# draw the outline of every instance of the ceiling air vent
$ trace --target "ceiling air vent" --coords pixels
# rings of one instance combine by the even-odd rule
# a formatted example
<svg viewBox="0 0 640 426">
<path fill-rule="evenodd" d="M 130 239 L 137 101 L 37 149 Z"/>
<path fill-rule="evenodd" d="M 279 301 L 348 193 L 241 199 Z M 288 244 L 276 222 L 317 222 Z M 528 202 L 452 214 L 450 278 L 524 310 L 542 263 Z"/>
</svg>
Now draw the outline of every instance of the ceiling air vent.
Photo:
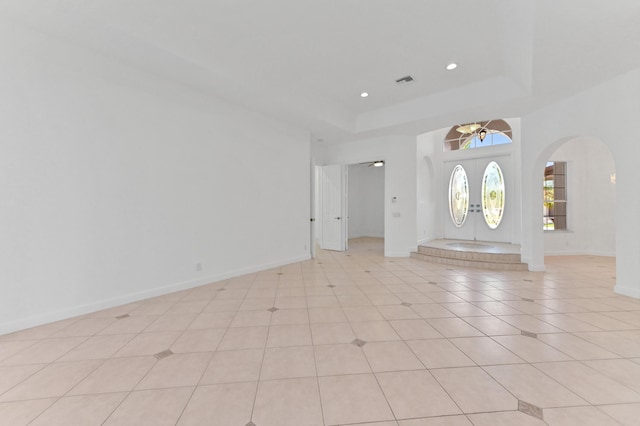
<svg viewBox="0 0 640 426">
<path fill-rule="evenodd" d="M 396 83 L 402 85 L 414 82 L 415 81 L 413 77 L 409 75 L 406 76 L 395 80 Z"/>
</svg>

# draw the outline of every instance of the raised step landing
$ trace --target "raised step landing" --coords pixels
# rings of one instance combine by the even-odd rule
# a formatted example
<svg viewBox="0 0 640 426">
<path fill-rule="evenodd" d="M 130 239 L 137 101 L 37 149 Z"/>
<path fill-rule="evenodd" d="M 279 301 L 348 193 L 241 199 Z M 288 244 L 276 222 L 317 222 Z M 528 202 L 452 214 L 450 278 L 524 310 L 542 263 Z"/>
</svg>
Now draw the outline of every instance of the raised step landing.
<svg viewBox="0 0 640 426">
<path fill-rule="evenodd" d="M 519 271 L 528 269 L 527 264 L 521 262 L 520 246 L 515 244 L 475 241 L 449 240 L 433 240 L 418 247 L 418 251 L 411 253 L 411 258 L 436 263 L 457 266 L 506 271 Z"/>
</svg>

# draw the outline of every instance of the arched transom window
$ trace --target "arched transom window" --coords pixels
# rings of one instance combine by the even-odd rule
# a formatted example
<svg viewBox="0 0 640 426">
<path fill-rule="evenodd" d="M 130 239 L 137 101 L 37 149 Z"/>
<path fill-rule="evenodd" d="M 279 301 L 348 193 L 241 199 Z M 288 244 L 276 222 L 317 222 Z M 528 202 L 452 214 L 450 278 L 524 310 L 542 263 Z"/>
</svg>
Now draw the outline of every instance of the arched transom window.
<svg viewBox="0 0 640 426">
<path fill-rule="evenodd" d="M 481 121 L 453 126 L 446 136 L 444 143 L 444 151 L 452 151 L 462 149 L 469 149 L 506 144 L 512 142 L 512 131 L 510 125 L 504 120 L 499 119 L 495 120 Z"/>
</svg>

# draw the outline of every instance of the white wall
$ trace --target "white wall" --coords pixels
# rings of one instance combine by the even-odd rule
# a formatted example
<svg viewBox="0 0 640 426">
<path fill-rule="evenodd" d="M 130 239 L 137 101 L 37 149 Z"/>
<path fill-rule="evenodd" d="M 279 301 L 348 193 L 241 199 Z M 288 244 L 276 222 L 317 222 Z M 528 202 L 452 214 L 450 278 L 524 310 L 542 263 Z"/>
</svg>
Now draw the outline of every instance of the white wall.
<svg viewBox="0 0 640 426">
<path fill-rule="evenodd" d="M 384 238 L 384 182 L 385 172 L 384 167 L 375 167 L 364 164 L 356 164 L 348 166 L 348 238 L 372 237 Z"/>
<path fill-rule="evenodd" d="M 341 164 L 355 164 L 380 159 L 385 161 L 385 187 L 384 191 L 385 219 L 384 229 L 385 247 L 385 256 L 394 257 L 408 257 L 411 251 L 417 250 L 416 229 L 416 136 L 397 135 L 375 138 L 334 145 L 327 145 L 315 144 L 314 149 L 314 159 L 318 165 Z M 392 201 L 395 196 L 396 202 Z"/>
<path fill-rule="evenodd" d="M 616 292 L 640 298 L 640 263 L 637 258 L 640 251 L 640 193 L 637 189 L 637 184 L 640 180 L 640 170 L 638 166 L 638 138 L 629 134 L 629 123 L 636 123 L 640 114 L 640 70 L 634 70 L 581 93 L 523 117 L 523 134 L 522 157 L 527 160 L 522 163 L 523 189 L 523 253 L 535 269 L 544 269 L 544 236 L 539 221 L 542 208 L 542 188 L 540 184 L 545 164 L 555 150 L 565 142 L 582 135 L 601 141 L 607 145 L 614 159 L 616 168 L 616 206 L 615 210 L 616 260 Z"/>
<path fill-rule="evenodd" d="M 615 165 L 609 149 L 602 143 L 585 137 L 581 137 L 565 142 L 549 157 L 549 161 L 567 161 L 567 209 L 568 231 L 548 231 L 544 233 L 544 242 L 545 254 L 552 255 L 572 254 L 615 255 L 615 217 L 616 185 L 612 183 L 610 177 L 615 171 Z"/>
<path fill-rule="evenodd" d="M 417 136 L 417 239 L 420 244 L 443 237 L 442 215 L 443 207 L 440 201 L 442 180 L 442 159 L 443 141 L 449 128 L 437 130 Z"/>
<path fill-rule="evenodd" d="M 205 96 L 179 84 L 162 80 L 91 52 L 75 48 L 35 32 L 3 23 L 0 27 L 0 205 L 0 333 L 7 332 L 107 307 L 309 257 L 309 134 L 278 123 L 239 107 Z M 196 271 L 196 263 L 202 263 L 202 271 Z"/>
</svg>

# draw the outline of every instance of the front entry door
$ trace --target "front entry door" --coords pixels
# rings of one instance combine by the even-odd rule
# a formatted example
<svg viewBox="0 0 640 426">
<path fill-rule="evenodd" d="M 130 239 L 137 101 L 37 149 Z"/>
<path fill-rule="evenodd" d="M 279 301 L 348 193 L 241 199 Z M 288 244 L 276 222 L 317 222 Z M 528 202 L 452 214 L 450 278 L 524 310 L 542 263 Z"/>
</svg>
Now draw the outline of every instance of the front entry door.
<svg viewBox="0 0 640 426">
<path fill-rule="evenodd" d="M 513 178 L 510 155 L 495 157 L 479 158 L 454 161 L 444 163 L 444 172 L 443 181 L 445 186 L 444 209 L 443 215 L 444 219 L 444 236 L 448 239 L 470 240 L 501 242 L 512 242 L 512 213 L 515 209 L 509 204 L 515 201 L 512 196 Z M 502 172 L 505 187 L 503 216 L 498 226 L 493 229 L 486 221 L 482 205 L 483 194 L 482 192 L 484 172 L 492 161 L 498 164 Z M 452 173 L 457 166 L 461 166 L 466 171 L 469 204 L 465 219 L 460 226 L 456 226 L 451 216 L 449 201 L 449 187 Z M 495 194 L 488 194 L 487 201 L 491 203 L 491 195 L 495 198 Z M 461 215 L 457 215 L 456 221 L 460 222 Z"/>
<path fill-rule="evenodd" d="M 346 167 L 342 165 L 322 166 L 320 176 L 322 225 L 320 243 L 321 248 L 331 250 L 344 251 L 346 248 L 346 221 L 345 217 L 346 213 L 345 207 Z"/>
</svg>

